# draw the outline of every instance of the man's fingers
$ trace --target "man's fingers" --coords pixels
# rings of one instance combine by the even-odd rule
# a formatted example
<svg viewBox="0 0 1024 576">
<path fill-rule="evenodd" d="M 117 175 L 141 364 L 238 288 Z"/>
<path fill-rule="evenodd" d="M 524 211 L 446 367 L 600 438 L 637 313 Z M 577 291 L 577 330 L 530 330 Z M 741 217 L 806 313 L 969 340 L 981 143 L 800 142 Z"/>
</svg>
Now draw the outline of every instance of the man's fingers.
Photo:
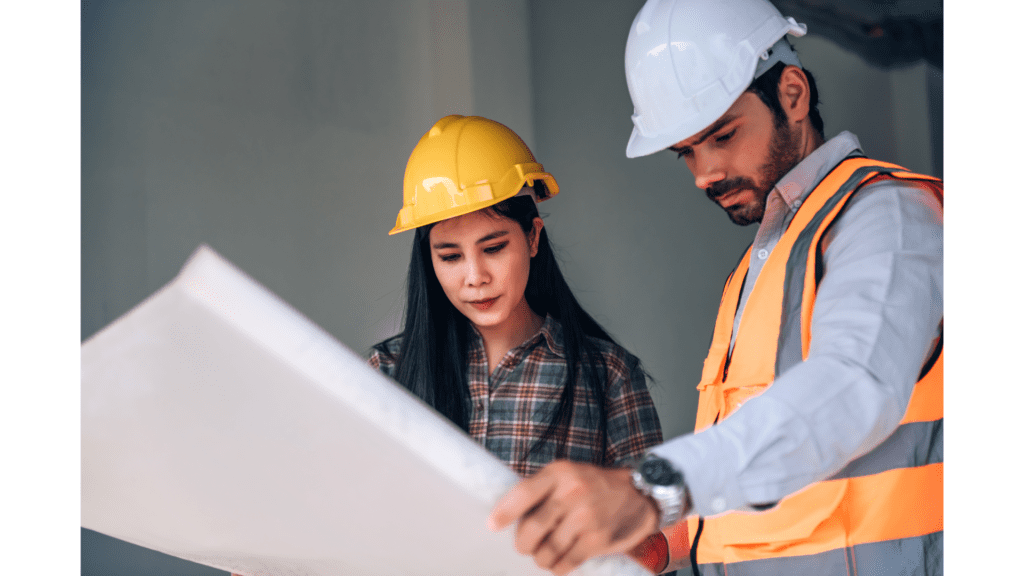
<svg viewBox="0 0 1024 576">
<path fill-rule="evenodd" d="M 561 557 L 557 563 L 547 569 L 557 576 L 564 576 L 575 570 L 588 558 L 570 550 Z"/>
<path fill-rule="evenodd" d="M 563 513 L 558 505 L 550 500 L 546 500 L 537 507 L 528 512 L 520 520 L 516 533 L 515 544 L 516 550 L 522 554 L 535 555 L 542 545 L 558 527 L 562 519 Z"/>
<path fill-rule="evenodd" d="M 602 540 L 595 531 L 598 527 L 592 514 L 586 509 L 577 508 L 569 512 L 548 538 L 548 542 L 541 548 L 549 550 L 543 561 L 539 555 L 534 558 L 538 565 L 557 574 L 564 574 L 573 570 L 588 558 L 598 551 Z"/>
<path fill-rule="evenodd" d="M 542 568 L 549 569 L 561 560 L 566 552 L 572 549 L 579 537 L 581 526 L 579 522 L 574 521 L 571 517 L 563 516 L 551 528 L 545 539 L 539 543 L 533 554 L 535 563 Z"/>
<path fill-rule="evenodd" d="M 541 544 L 538 550 L 534 555 L 534 561 L 540 567 L 546 570 L 550 570 L 556 565 L 561 562 L 567 551 L 571 550 L 575 543 L 575 538 L 567 543 L 563 543 L 555 539 L 552 534 Z"/>
<path fill-rule="evenodd" d="M 545 500 L 554 488 L 554 478 L 545 474 L 543 469 L 541 472 L 520 482 L 501 498 L 489 515 L 487 521 L 488 528 L 493 531 L 500 531 L 523 516 L 532 509 Z"/>
<path fill-rule="evenodd" d="M 631 549 L 656 528 L 657 514 L 652 503 L 633 489 L 628 469 L 606 469 L 586 464 L 556 461 L 549 464 L 534 476 L 519 483 L 499 501 L 487 519 L 492 530 L 500 530 L 517 520 L 516 548 L 520 553 L 532 555 L 537 565 L 558 575 L 567 574 L 591 557 Z"/>
<path fill-rule="evenodd" d="M 612 517 L 596 516 L 593 509 L 584 506 L 567 511 L 566 516 L 548 539 L 559 553 L 545 556 L 545 564 L 541 564 L 540 557 L 535 557 L 539 565 L 559 576 L 572 572 L 588 559 L 595 556 L 627 551 L 633 548 L 657 527 L 654 520 L 650 530 L 645 529 L 646 523 L 643 509 L 628 513 L 620 508 Z M 572 534 L 572 540 L 566 539 L 568 534 Z M 555 558 L 552 562 L 547 559 Z"/>
<path fill-rule="evenodd" d="M 546 568 L 557 576 L 564 576 L 576 569 L 589 558 L 597 554 L 593 551 L 598 548 L 591 538 L 583 536 L 578 538 L 573 542 L 572 546 L 565 550 L 559 559 L 551 566 Z"/>
</svg>

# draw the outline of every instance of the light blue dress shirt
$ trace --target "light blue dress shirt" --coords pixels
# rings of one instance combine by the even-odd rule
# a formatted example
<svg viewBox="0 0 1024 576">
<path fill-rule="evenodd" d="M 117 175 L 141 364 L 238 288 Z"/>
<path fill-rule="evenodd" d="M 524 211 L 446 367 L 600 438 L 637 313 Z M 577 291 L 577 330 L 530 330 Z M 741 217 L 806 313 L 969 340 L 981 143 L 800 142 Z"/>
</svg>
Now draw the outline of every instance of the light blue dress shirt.
<svg viewBox="0 0 1024 576">
<path fill-rule="evenodd" d="M 733 510 L 753 510 L 752 505 L 771 503 L 833 474 L 886 439 L 900 423 L 921 368 L 936 342 L 943 313 L 943 232 L 941 203 L 924 185 L 888 180 L 867 185 L 850 200 L 846 211 L 823 238 L 824 273 L 816 300 L 812 321 L 813 337 L 807 360 L 782 373 L 764 393 L 747 401 L 726 419 L 700 433 L 680 436 L 652 450 L 672 462 L 684 473 L 696 513 L 707 516 Z M 766 211 L 752 246 L 749 271 L 736 317 L 737 326 L 749 293 L 765 262 L 805 197 L 836 164 L 861 145 L 854 135 L 845 131 L 820 146 L 779 181 L 766 200 Z"/>
</svg>

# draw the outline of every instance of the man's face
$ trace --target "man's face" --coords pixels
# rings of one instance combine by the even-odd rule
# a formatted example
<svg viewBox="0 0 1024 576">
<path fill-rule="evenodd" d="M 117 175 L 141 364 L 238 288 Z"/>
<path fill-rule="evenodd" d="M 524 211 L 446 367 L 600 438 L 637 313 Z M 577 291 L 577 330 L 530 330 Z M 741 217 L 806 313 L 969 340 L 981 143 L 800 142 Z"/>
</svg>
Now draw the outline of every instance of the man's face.
<svg viewBox="0 0 1024 576">
<path fill-rule="evenodd" d="M 733 222 L 739 225 L 748 225 L 762 220 L 768 195 L 776 183 L 800 161 L 798 137 L 788 123 L 777 123 L 770 109 L 753 93 L 744 92 L 722 117 L 706 129 L 692 137 L 677 143 L 669 148 L 686 161 L 687 166 L 694 176 L 696 186 L 704 190 L 709 198 L 723 208 Z"/>
</svg>

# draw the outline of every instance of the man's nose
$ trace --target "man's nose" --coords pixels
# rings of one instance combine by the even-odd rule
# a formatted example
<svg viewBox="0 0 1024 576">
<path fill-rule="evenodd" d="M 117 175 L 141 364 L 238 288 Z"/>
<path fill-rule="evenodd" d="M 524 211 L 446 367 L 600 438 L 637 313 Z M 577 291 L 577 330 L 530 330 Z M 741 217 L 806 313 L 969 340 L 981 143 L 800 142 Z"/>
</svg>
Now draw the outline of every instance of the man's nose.
<svg viewBox="0 0 1024 576">
<path fill-rule="evenodd" d="M 726 179 L 726 172 L 722 166 L 721 160 L 718 155 L 705 153 L 695 153 L 690 165 L 691 170 L 695 178 L 695 184 L 698 189 L 704 190 L 713 184 Z"/>
</svg>

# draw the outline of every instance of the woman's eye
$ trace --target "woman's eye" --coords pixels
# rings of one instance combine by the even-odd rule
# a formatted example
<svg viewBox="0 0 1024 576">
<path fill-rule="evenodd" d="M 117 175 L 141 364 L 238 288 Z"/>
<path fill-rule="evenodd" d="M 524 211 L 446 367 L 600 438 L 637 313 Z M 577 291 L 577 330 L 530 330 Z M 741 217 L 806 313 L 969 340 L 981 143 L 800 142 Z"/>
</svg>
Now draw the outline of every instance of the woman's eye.
<svg viewBox="0 0 1024 576">
<path fill-rule="evenodd" d="M 719 136 L 716 137 L 716 142 L 720 142 L 718 143 L 724 142 L 728 140 L 735 134 L 736 130 L 737 129 L 733 129 L 733 130 L 726 134 Z"/>
<path fill-rule="evenodd" d="M 460 255 L 458 254 L 443 254 L 439 255 L 439 259 L 443 262 L 452 262 L 458 259 Z"/>
<path fill-rule="evenodd" d="M 682 159 L 680 158 L 688 157 L 692 155 L 692 149 L 691 149 L 687 147 L 681 150 L 677 151 L 677 159 Z"/>
<path fill-rule="evenodd" d="M 500 244 L 488 247 L 484 249 L 484 253 L 492 254 L 496 253 L 500 251 L 508 245 L 508 241 Z"/>
</svg>

